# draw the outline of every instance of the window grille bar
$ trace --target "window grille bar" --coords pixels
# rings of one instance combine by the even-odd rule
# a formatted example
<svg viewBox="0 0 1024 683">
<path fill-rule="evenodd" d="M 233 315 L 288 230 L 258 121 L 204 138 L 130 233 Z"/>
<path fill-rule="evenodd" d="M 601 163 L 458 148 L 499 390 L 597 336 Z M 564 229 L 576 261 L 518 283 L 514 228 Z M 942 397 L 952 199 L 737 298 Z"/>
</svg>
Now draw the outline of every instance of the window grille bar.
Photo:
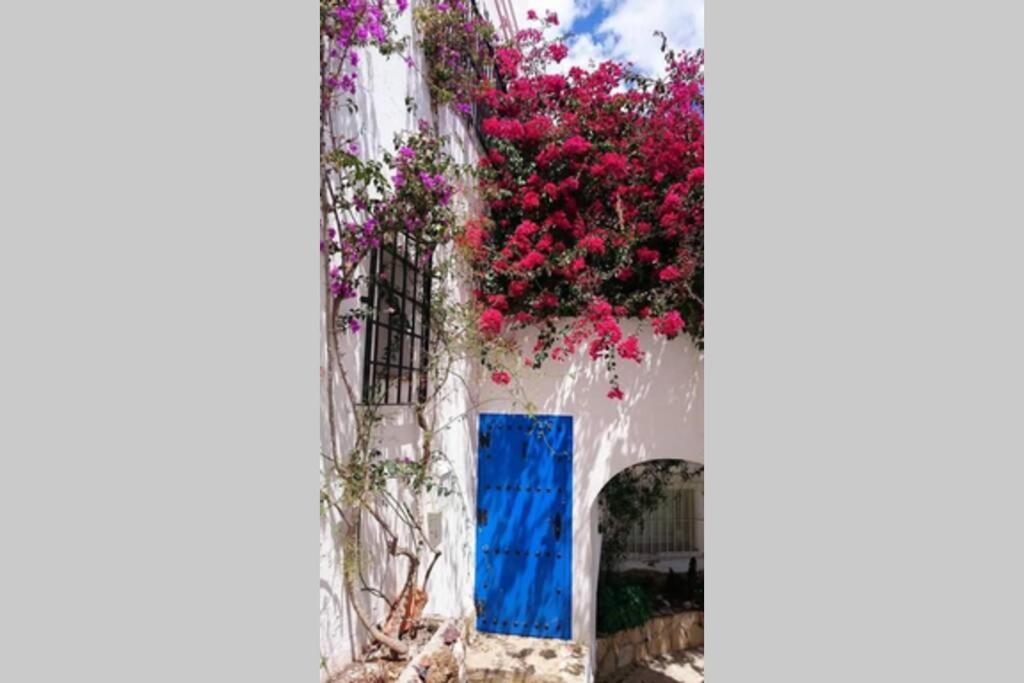
<svg viewBox="0 0 1024 683">
<path fill-rule="evenodd" d="M 419 394 L 425 396 L 426 390 L 424 370 L 428 345 L 430 262 L 420 265 L 420 255 L 426 248 L 413 234 L 405 232 L 394 235 L 371 253 L 370 263 L 369 294 L 365 301 L 369 309 L 367 321 L 364 354 L 363 401 L 389 405 L 412 404 L 414 384 L 419 376 Z"/>
<path fill-rule="evenodd" d="M 393 285 L 395 281 L 397 262 L 393 246 L 389 251 L 391 252 L 390 267 L 390 275 L 388 279 L 389 286 L 388 289 L 393 289 Z M 385 363 L 390 365 L 392 359 L 393 347 L 393 335 L 387 334 L 387 342 L 385 348 Z M 385 372 L 384 379 L 384 404 L 390 404 L 390 372 Z M 389 296 L 386 302 L 387 310 L 387 318 L 389 325 L 392 323 L 393 311 L 393 300 Z"/>
<path fill-rule="evenodd" d="M 404 350 L 405 333 L 399 333 L 397 337 L 398 347 L 396 361 L 398 372 L 395 385 L 395 403 L 401 403 L 401 378 L 401 368 L 405 361 Z M 399 326 L 404 329 L 407 324 L 405 301 L 404 297 L 392 297 L 392 307 L 398 307 Z M 392 283 L 397 284 L 397 277 L 396 268 L 400 259 L 398 255 L 400 234 L 395 235 L 395 254 L 392 273 Z M 400 291 L 404 292 L 406 285 L 406 270 L 403 263 L 401 270 L 401 287 Z M 402 240 L 403 246 L 407 245 L 406 241 Z"/>
<path fill-rule="evenodd" d="M 432 280 L 432 253 L 428 250 L 426 262 L 426 275 L 424 279 L 424 290 L 423 333 L 421 347 L 421 364 L 422 368 L 419 377 L 419 402 L 425 402 L 427 397 L 427 374 L 426 370 L 429 364 L 428 354 L 430 331 Z"/>
<path fill-rule="evenodd" d="M 371 388 L 374 384 L 373 376 L 374 372 L 373 364 L 375 339 L 377 335 L 372 332 L 377 318 L 375 312 L 377 307 L 376 298 L 376 274 L 378 266 L 378 250 L 374 249 L 371 253 L 370 262 L 370 275 L 366 303 L 370 316 L 365 326 L 366 332 L 364 336 L 363 402 L 369 402 Z"/>
<path fill-rule="evenodd" d="M 686 487 L 678 490 L 671 491 L 656 509 L 646 514 L 628 536 L 626 542 L 626 553 L 636 556 L 647 556 L 663 553 L 693 552 L 697 550 L 698 528 L 701 518 L 697 508 L 697 490 L 691 487 Z"/>
<path fill-rule="evenodd" d="M 419 340 L 416 334 L 416 317 L 418 305 L 415 305 L 419 281 L 419 271 L 417 267 L 413 281 L 413 290 L 412 299 L 414 303 L 412 310 L 410 325 L 411 334 L 410 343 L 410 365 L 416 366 L 417 362 L 415 341 Z M 413 387 L 414 382 L 410 381 L 407 387 L 407 392 L 406 403 L 412 403 Z M 419 240 L 414 240 L 414 249 L 413 260 L 418 261 L 420 249 L 420 244 Z"/>
</svg>

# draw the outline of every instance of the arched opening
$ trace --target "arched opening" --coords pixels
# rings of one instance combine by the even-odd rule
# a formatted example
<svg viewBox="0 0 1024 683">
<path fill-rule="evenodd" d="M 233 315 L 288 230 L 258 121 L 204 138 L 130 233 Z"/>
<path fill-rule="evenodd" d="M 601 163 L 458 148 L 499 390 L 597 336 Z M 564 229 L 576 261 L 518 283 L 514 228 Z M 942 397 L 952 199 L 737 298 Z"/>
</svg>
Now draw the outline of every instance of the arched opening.
<svg viewBox="0 0 1024 683">
<path fill-rule="evenodd" d="M 681 460 L 653 460 L 631 466 L 617 474 L 604 487 L 597 499 L 598 529 L 601 546 L 598 573 L 597 634 L 601 635 L 636 626 L 658 610 L 702 608 L 703 601 L 703 465 Z"/>
<path fill-rule="evenodd" d="M 593 636 L 595 645 L 595 673 L 598 681 L 614 675 L 626 666 L 643 663 L 644 658 L 683 653 L 703 644 L 704 464 L 680 459 L 657 459 L 636 463 L 621 469 L 604 484 L 592 508 L 596 573 L 594 600 Z M 635 633 L 637 645 L 621 645 Z"/>
</svg>

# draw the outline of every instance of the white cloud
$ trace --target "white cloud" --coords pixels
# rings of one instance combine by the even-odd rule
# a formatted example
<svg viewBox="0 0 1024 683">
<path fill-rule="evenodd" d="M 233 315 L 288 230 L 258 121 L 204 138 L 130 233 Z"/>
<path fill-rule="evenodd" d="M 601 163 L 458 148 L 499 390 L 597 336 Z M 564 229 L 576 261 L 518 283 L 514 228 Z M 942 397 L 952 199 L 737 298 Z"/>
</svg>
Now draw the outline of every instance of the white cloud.
<svg viewBox="0 0 1024 683">
<path fill-rule="evenodd" d="M 661 40 L 653 36 L 654 30 L 661 30 L 668 36 L 669 46 L 676 49 L 689 49 L 702 48 L 704 43 L 704 0 L 511 0 L 520 29 L 532 24 L 526 20 L 527 11 L 532 9 L 542 16 L 549 10 L 558 13 L 560 26 L 548 32 L 552 36 L 569 31 L 576 20 L 587 16 L 599 5 L 607 16 L 592 33 L 578 35 L 569 41 L 570 54 L 561 65 L 565 71 L 572 66 L 586 66 L 592 61 L 596 63 L 610 58 L 631 62 L 641 71 L 659 75 L 664 74 L 664 63 L 659 50 Z"/>
<path fill-rule="evenodd" d="M 559 65 L 559 71 L 566 73 L 573 67 L 577 66 L 587 68 L 592 63 L 598 63 L 608 58 L 611 46 L 602 42 L 595 43 L 591 34 L 583 34 L 572 40 L 569 44 L 570 49 L 568 57 Z"/>
<path fill-rule="evenodd" d="M 661 40 L 653 36 L 654 30 L 662 30 L 668 37 L 670 47 L 692 49 L 704 47 L 704 0 L 513 0 L 520 26 L 526 26 L 525 16 L 528 9 L 533 9 L 542 15 L 547 10 L 557 11 L 561 24 L 552 34 L 568 31 L 576 19 L 587 17 L 599 4 L 607 16 L 592 33 L 578 35 L 569 41 L 570 54 L 561 65 L 565 71 L 572 66 L 586 66 L 592 61 L 596 63 L 611 58 L 634 63 L 642 71 L 653 74 L 664 74 L 664 63 L 659 50 Z"/>
<path fill-rule="evenodd" d="M 652 34 L 656 30 L 661 30 L 667 35 L 670 47 L 692 49 L 704 47 L 704 0 L 622 0 L 611 9 L 608 15 L 596 30 L 599 37 L 606 33 L 610 38 L 601 42 L 607 49 L 606 55 L 618 59 L 633 62 L 641 71 L 660 74 L 664 72 L 664 62 L 659 50 L 661 41 Z"/>
</svg>

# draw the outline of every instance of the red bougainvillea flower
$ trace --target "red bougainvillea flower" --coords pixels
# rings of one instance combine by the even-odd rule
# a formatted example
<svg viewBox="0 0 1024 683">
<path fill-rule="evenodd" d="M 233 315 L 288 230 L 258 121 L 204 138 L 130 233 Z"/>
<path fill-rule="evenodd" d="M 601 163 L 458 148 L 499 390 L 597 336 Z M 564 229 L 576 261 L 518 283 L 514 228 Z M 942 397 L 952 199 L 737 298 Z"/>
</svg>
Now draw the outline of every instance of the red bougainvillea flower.
<svg viewBox="0 0 1024 683">
<path fill-rule="evenodd" d="M 624 155 L 612 152 L 609 152 L 602 155 L 596 165 L 592 168 L 592 172 L 596 175 L 608 175 L 614 178 L 621 178 L 626 174 L 628 165 L 628 159 Z"/>
<path fill-rule="evenodd" d="M 496 371 L 492 373 L 491 378 L 494 383 L 500 385 L 506 385 L 510 383 L 511 378 L 508 372 L 502 371 Z"/>
<path fill-rule="evenodd" d="M 514 234 L 517 239 L 525 240 L 537 233 L 540 228 L 537 224 L 529 220 L 523 220 L 517 227 Z"/>
<path fill-rule="evenodd" d="M 592 145 L 586 140 L 578 136 L 573 136 L 564 141 L 562 145 L 562 152 L 568 155 L 577 156 L 585 154 L 590 150 Z"/>
<path fill-rule="evenodd" d="M 642 264 L 657 264 L 660 259 L 660 254 L 657 250 L 646 247 L 640 247 L 636 252 L 637 260 Z"/>
<path fill-rule="evenodd" d="M 503 314 L 495 308 L 488 308 L 481 314 L 479 322 L 479 327 L 482 332 L 488 335 L 497 335 L 501 333 L 503 324 Z"/>
<path fill-rule="evenodd" d="M 636 336 L 631 335 L 619 344 L 617 350 L 620 358 L 634 360 L 638 363 L 642 361 L 643 353 L 639 346 L 639 342 Z"/>
<path fill-rule="evenodd" d="M 624 394 L 619 387 L 615 387 L 607 393 L 607 398 L 621 400 L 624 398 Z"/>
<path fill-rule="evenodd" d="M 517 263 L 517 267 L 523 270 L 533 270 L 544 264 L 546 260 L 543 254 L 537 251 L 531 251 Z"/>
<path fill-rule="evenodd" d="M 661 270 L 658 276 L 660 281 L 665 282 L 672 282 L 682 278 L 682 272 L 674 266 L 670 265 Z"/>
<path fill-rule="evenodd" d="M 605 300 L 600 298 L 597 298 L 591 302 L 588 308 L 588 316 L 592 319 L 596 319 L 611 315 L 613 311 L 612 305 Z"/>
<path fill-rule="evenodd" d="M 511 48 L 498 48 L 495 52 L 496 60 L 498 64 L 499 70 L 505 78 L 516 78 L 518 75 L 518 69 L 523 57 L 519 50 Z"/>
<path fill-rule="evenodd" d="M 531 141 L 537 141 L 543 139 L 552 129 L 553 125 L 551 119 L 545 116 L 536 116 L 527 121 L 524 127 L 524 138 Z"/>
<path fill-rule="evenodd" d="M 500 166 L 504 164 L 507 160 L 497 149 L 493 148 L 488 151 L 488 157 L 491 163 L 496 166 Z"/>
<path fill-rule="evenodd" d="M 670 311 L 664 315 L 654 319 L 652 325 L 655 333 L 663 335 L 670 339 L 674 338 L 684 328 L 684 322 L 679 312 L 675 311 Z"/>
<path fill-rule="evenodd" d="M 601 357 L 608 347 L 607 342 L 600 338 L 591 340 L 588 346 L 588 354 L 592 360 L 596 360 Z"/>
<path fill-rule="evenodd" d="M 553 61 L 559 63 L 568 56 L 569 50 L 567 46 L 561 43 L 556 43 L 548 46 L 548 54 Z"/>
<path fill-rule="evenodd" d="M 518 140 L 524 137 L 525 131 L 523 124 L 519 121 L 514 119 L 503 119 L 495 117 L 490 117 L 483 120 L 482 126 L 484 133 L 490 136 L 502 139 L 511 140 Z"/>
<path fill-rule="evenodd" d="M 596 235 L 589 235 L 581 240 L 580 240 L 579 244 L 591 254 L 603 255 L 606 250 L 604 239 Z"/>
<path fill-rule="evenodd" d="M 621 339 L 622 333 L 620 328 L 614 317 L 610 316 L 606 316 L 595 323 L 594 327 L 596 333 L 603 337 L 612 343 L 616 343 Z"/>
<path fill-rule="evenodd" d="M 552 292 L 544 292 L 537 301 L 539 307 L 549 309 L 557 308 L 559 302 L 557 297 Z"/>
<path fill-rule="evenodd" d="M 699 345 L 703 328 L 702 304 L 704 235 L 703 54 L 663 50 L 666 68 L 654 87 L 631 88 L 628 66 L 613 61 L 565 70 L 555 65 L 566 59 L 566 46 L 560 39 L 548 40 L 543 34 L 557 21 L 552 14 L 532 12 L 534 28 L 518 31 L 514 39 L 499 48 L 495 58 L 504 87 L 481 83 L 479 100 L 492 114 L 481 123 L 489 152 L 480 165 L 481 189 L 489 219 L 465 241 L 480 247 L 467 250 L 477 281 L 476 302 L 505 316 L 496 329 L 537 325 L 542 342 L 530 354 L 537 365 L 581 351 L 606 364 L 613 378 L 616 359 L 641 362 L 645 356 L 636 337 L 623 335 L 622 321 L 628 318 L 650 319 L 657 336 L 672 339 L 687 329 Z M 610 398 L 623 398 L 617 381 L 612 378 Z"/>
</svg>

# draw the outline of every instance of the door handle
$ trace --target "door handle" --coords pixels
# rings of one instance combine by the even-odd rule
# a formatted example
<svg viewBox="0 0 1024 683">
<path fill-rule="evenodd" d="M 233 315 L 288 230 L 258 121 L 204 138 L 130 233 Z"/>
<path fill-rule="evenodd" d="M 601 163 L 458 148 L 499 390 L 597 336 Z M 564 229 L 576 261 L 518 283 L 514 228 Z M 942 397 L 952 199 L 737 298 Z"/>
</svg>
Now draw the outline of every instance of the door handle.
<svg viewBox="0 0 1024 683">
<path fill-rule="evenodd" d="M 553 519 L 553 526 L 554 536 L 556 540 L 560 540 L 561 535 L 562 531 L 562 522 L 560 514 L 556 513 Z"/>
</svg>

